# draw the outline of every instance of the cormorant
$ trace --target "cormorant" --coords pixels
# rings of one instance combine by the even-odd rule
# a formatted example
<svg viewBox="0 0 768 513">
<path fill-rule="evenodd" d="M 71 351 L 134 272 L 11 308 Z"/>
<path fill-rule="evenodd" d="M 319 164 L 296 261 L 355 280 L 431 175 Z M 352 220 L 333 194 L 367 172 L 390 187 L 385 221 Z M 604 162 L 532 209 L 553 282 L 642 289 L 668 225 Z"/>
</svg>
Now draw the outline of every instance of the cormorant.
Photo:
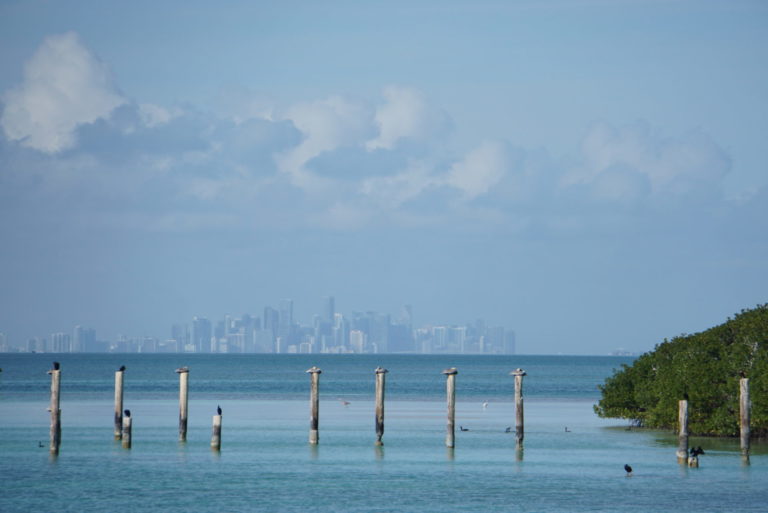
<svg viewBox="0 0 768 513">
<path fill-rule="evenodd" d="M 630 465 L 626 464 L 625 463 L 624 468 L 627 473 L 627 476 L 631 475 L 633 471 L 632 467 Z"/>
<path fill-rule="evenodd" d="M 693 457 L 697 457 L 697 456 L 705 454 L 701 446 L 694 448 L 692 447 L 690 450 L 690 455 Z"/>
<path fill-rule="evenodd" d="M 217 407 L 217 413 L 219 416 L 222 415 L 222 410 L 220 406 L 218 404 Z"/>
<path fill-rule="evenodd" d="M 565 432 L 572 432 L 567 428 L 569 427 L 565 426 Z"/>
<path fill-rule="evenodd" d="M 512 427 L 511 426 L 507 426 L 509 427 L 506 427 L 505 431 L 506 433 L 510 433 L 512 431 Z"/>
<path fill-rule="evenodd" d="M 119 371 L 125 371 L 126 369 L 125 365 L 122 365 L 119 369 Z"/>
<path fill-rule="evenodd" d="M 467 428 L 462 427 L 464 426 L 460 426 L 460 431 L 469 431 L 469 429 Z"/>
<path fill-rule="evenodd" d="M 60 363 L 58 361 L 54 361 L 53 364 L 53 370 L 60 370 Z"/>
<path fill-rule="evenodd" d="M 43 441 L 38 441 L 38 447 L 41 448 L 45 447 L 43 443 L 41 442 Z"/>
<path fill-rule="evenodd" d="M 124 411 L 124 415 L 127 417 L 131 417 L 131 413 L 129 409 L 125 409 Z"/>
</svg>

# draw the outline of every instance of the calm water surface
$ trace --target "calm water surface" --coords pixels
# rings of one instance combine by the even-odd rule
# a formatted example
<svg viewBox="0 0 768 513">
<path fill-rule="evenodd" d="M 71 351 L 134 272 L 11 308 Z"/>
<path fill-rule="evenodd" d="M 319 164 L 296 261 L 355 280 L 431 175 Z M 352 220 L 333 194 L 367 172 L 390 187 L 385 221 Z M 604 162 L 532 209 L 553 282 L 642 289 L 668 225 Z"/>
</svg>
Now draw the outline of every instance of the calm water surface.
<svg viewBox="0 0 768 513">
<path fill-rule="evenodd" d="M 758 444 L 750 466 L 742 467 L 736 442 L 728 440 L 692 439 L 707 450 L 699 469 L 682 468 L 675 463 L 675 438 L 666 432 L 628 430 L 625 421 L 598 419 L 591 410 L 599 395 L 597 385 L 630 358 L 608 357 L 325 355 L 24 355 L 0 354 L 0 475 L 3 481 L 0 512 L 60 511 L 469 512 L 553 512 L 678 511 L 682 506 L 692 512 L 767 511 L 768 457 Z M 54 358 L 62 363 L 62 445 L 59 457 L 53 460 L 37 441 L 47 444 L 50 378 L 45 374 Z M 133 411 L 133 449 L 124 451 L 112 438 L 112 422 L 114 370 L 125 363 L 125 406 Z M 514 452 L 514 436 L 504 432 L 514 422 L 513 381 L 508 372 L 518 367 L 525 368 L 526 433 L 524 454 Z M 373 371 L 378 365 L 388 368 L 385 447 L 374 448 Z M 445 449 L 445 378 L 442 369 L 457 366 L 457 424 L 470 430 L 456 433 L 456 450 Z M 308 446 L 308 367 L 321 366 L 320 445 Z M 188 443 L 178 444 L 178 376 L 173 369 L 185 364 L 191 368 Z M 224 409 L 222 452 L 210 451 L 211 418 L 218 404 Z M 635 475 L 626 478 L 623 464 L 632 464 Z"/>
</svg>

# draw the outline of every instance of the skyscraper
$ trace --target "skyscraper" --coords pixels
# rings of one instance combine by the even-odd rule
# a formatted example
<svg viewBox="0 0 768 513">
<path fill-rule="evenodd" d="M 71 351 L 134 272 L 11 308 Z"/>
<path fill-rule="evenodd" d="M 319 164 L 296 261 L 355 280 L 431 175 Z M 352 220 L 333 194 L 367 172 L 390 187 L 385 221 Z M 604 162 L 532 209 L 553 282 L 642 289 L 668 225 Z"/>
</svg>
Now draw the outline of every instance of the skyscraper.
<svg viewBox="0 0 768 513">
<path fill-rule="evenodd" d="M 192 323 L 191 344 L 197 353 L 211 353 L 211 347 L 212 327 L 211 323 L 207 318 L 194 316 Z"/>
<path fill-rule="evenodd" d="M 292 338 L 293 318 L 293 299 L 284 299 L 280 301 L 279 312 L 279 317 L 278 336 L 282 339 L 284 344 L 292 344 L 293 342 Z"/>
<path fill-rule="evenodd" d="M 330 324 L 334 323 L 335 307 L 335 300 L 333 296 L 326 296 L 322 298 L 321 320 Z"/>
</svg>

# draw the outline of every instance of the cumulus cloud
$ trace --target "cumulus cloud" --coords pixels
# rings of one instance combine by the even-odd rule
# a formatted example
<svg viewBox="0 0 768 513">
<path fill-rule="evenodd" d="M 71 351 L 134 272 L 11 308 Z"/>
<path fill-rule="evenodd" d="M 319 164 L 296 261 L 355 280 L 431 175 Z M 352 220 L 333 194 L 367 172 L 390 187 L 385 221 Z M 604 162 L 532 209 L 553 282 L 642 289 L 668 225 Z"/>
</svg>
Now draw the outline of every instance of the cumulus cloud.
<svg viewBox="0 0 768 513">
<path fill-rule="evenodd" d="M 360 144 L 370 132 L 370 113 L 364 104 L 338 96 L 333 96 L 324 100 L 297 104 L 288 109 L 283 118 L 291 121 L 304 137 L 299 145 L 277 156 L 277 160 L 280 170 L 290 175 L 294 184 L 303 188 L 311 188 L 321 181 L 304 167 L 308 161 L 324 153 L 342 147 Z"/>
<path fill-rule="evenodd" d="M 78 127 L 109 116 L 114 109 L 126 102 L 115 86 L 107 67 L 82 44 L 77 34 L 71 32 L 52 36 L 46 39 L 25 66 L 23 83 L 3 95 L 4 108 L 0 122 L 6 137 L 27 147 L 51 154 L 74 147 L 76 140 L 76 131 Z"/>
<path fill-rule="evenodd" d="M 447 115 L 430 106 L 421 92 L 412 88 L 391 86 L 384 89 L 383 94 L 386 101 L 376 109 L 375 122 L 379 130 L 378 136 L 366 142 L 366 148 L 369 150 L 394 148 L 400 139 L 410 139 L 421 140 L 433 135 L 443 129 L 447 124 Z"/>
<path fill-rule="evenodd" d="M 647 123 L 639 122 L 630 125 L 615 127 L 604 122 L 594 125 L 584 139 L 582 146 L 583 166 L 574 169 L 564 177 L 564 184 L 597 184 L 601 194 L 612 195 L 617 199 L 645 194 L 646 190 L 655 195 L 678 195 L 703 192 L 718 186 L 730 169 L 730 158 L 709 136 L 701 132 L 693 132 L 680 137 L 666 137 L 650 128 Z"/>
<path fill-rule="evenodd" d="M 468 153 L 463 159 L 452 166 L 446 178 L 446 184 L 460 190 L 470 200 L 486 193 L 495 185 L 501 181 L 509 165 L 509 155 L 505 145 L 498 142 L 485 142 L 477 148 Z"/>
</svg>

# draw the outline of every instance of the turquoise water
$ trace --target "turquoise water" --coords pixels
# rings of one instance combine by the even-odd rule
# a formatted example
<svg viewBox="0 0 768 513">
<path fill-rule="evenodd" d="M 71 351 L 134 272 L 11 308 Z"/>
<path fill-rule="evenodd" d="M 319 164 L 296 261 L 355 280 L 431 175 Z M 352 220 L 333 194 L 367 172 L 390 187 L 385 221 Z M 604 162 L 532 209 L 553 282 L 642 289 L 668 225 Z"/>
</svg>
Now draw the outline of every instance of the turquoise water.
<svg viewBox="0 0 768 513">
<path fill-rule="evenodd" d="M 742 466 L 736 442 L 726 440 L 692 439 L 707 450 L 698 469 L 679 467 L 675 460 L 675 438 L 668 433 L 629 429 L 625 421 L 598 419 L 592 412 L 599 383 L 628 358 L 603 357 L 327 355 L 0 355 L 0 475 L 3 480 L 0 511 L 140 511 L 497 512 L 676 511 L 683 507 L 693 512 L 767 511 L 768 457 L 758 444 L 750 466 Z M 62 363 L 62 443 L 60 455 L 53 460 L 38 441 L 47 445 L 49 377 L 45 374 L 54 358 Z M 112 438 L 113 371 L 125 363 L 125 406 L 133 413 L 133 449 L 124 451 Z M 507 374 L 516 367 L 525 368 L 526 439 L 522 457 L 514 451 L 514 436 L 504 430 L 514 424 L 513 379 Z M 470 430 L 456 433 L 456 449 L 445 449 L 445 378 L 439 371 L 451 366 L 458 367 L 456 423 Z M 374 448 L 373 370 L 380 365 L 388 369 L 384 448 Z M 308 368 L 315 364 L 323 369 L 320 381 L 320 445 L 308 445 Z M 178 444 L 178 377 L 173 370 L 182 365 L 190 366 L 189 432 L 186 444 Z M 210 451 L 211 418 L 218 404 L 223 408 L 222 452 Z M 624 463 L 634 466 L 634 476 L 625 477 Z"/>
</svg>

